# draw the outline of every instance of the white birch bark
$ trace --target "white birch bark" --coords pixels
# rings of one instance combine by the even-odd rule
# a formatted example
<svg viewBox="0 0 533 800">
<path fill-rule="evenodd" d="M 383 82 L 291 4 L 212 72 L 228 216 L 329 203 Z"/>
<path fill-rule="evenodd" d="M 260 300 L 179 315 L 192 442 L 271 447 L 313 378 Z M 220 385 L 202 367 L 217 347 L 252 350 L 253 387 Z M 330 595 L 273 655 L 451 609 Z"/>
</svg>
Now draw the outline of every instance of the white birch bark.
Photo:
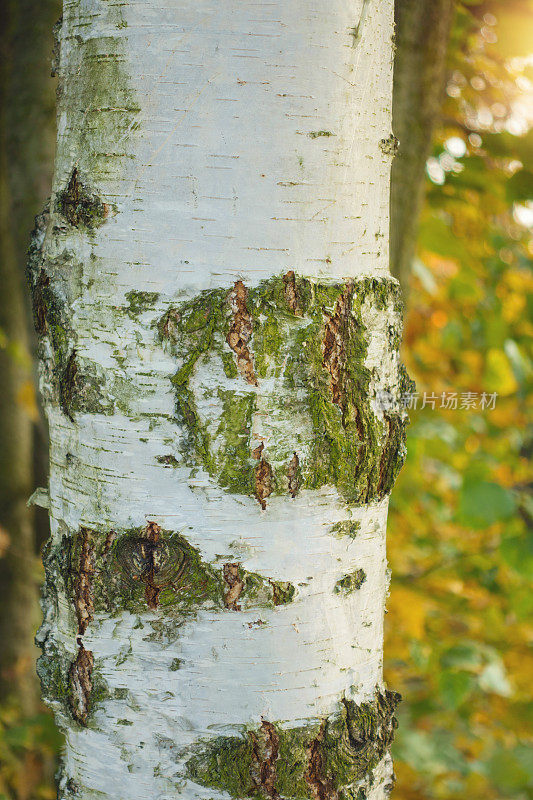
<svg viewBox="0 0 533 800">
<path fill-rule="evenodd" d="M 404 414 L 396 407 L 403 378 L 397 352 L 401 320 L 396 285 L 388 276 L 388 197 L 391 152 L 392 1 L 386 0 L 218 0 L 125 0 L 65 0 L 60 40 L 58 139 L 53 197 L 35 232 L 31 264 L 36 323 L 42 338 L 42 389 L 47 405 L 51 444 L 50 509 L 52 536 L 48 549 L 40 670 L 44 692 L 67 736 L 60 798 L 220 800 L 231 797 L 384 799 L 393 784 L 389 748 L 396 697 L 385 693 L 382 672 L 383 615 L 388 583 L 385 544 L 388 491 L 402 459 Z M 383 410 L 377 399 L 389 391 L 394 408 Z"/>
</svg>

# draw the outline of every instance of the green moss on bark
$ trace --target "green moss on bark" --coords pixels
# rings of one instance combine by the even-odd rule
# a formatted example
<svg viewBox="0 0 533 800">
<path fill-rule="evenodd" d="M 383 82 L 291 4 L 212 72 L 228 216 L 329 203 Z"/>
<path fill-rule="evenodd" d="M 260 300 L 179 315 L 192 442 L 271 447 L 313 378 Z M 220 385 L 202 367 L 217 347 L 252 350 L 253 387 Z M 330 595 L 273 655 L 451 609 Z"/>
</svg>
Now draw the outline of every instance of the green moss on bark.
<svg viewBox="0 0 533 800">
<path fill-rule="evenodd" d="M 136 528 L 111 535 L 93 532 L 92 540 L 94 569 L 91 587 L 91 602 L 95 612 L 111 612 L 124 609 L 139 614 L 147 609 L 147 583 L 152 587 L 151 599 L 155 599 L 155 606 L 166 610 L 172 616 L 183 617 L 194 613 L 200 608 L 226 610 L 225 597 L 228 587 L 224 577 L 224 563 L 210 564 L 203 561 L 198 551 L 181 535 L 159 529 L 157 542 L 151 545 L 146 528 Z M 290 583 L 273 581 L 256 573 L 249 572 L 240 568 L 244 586 L 238 600 L 241 609 L 271 607 L 291 602 L 296 591 Z M 75 607 L 79 563 L 85 535 L 81 530 L 70 537 L 64 539 L 60 548 L 54 551 L 67 593 Z M 157 563 L 157 572 L 149 574 L 149 568 Z"/>
<path fill-rule="evenodd" d="M 59 100 L 59 113 L 66 112 L 70 128 L 68 137 L 58 139 L 58 162 L 66 165 L 74 152 L 75 167 L 81 175 L 89 175 L 97 187 L 101 179 L 122 178 L 131 156 L 128 144 L 136 125 L 135 119 L 139 111 L 139 106 L 132 90 L 128 73 L 124 66 L 127 43 L 127 31 L 120 35 L 85 38 L 80 35 L 86 24 L 84 7 L 78 6 L 68 10 L 63 21 L 63 36 L 70 39 L 72 45 L 68 51 L 68 58 L 60 65 L 59 78 L 61 90 Z M 111 4 L 106 8 L 101 8 L 102 24 L 118 27 L 123 20 L 120 4 Z M 101 221 L 100 211 L 93 208 L 86 218 L 89 223 L 86 228 L 95 227 L 92 223 Z M 77 76 L 75 81 L 62 79 L 66 71 Z M 68 147 L 68 152 L 63 152 L 63 147 Z M 96 220 L 93 214 L 96 210 Z"/>
<path fill-rule="evenodd" d="M 126 312 L 131 319 L 137 320 L 142 313 L 152 308 L 159 298 L 159 293 L 153 292 L 132 290 L 125 295 L 128 302 Z"/>
<path fill-rule="evenodd" d="M 298 728 L 288 728 L 268 723 L 275 738 L 277 757 L 269 767 L 270 784 L 278 795 L 296 800 L 316 800 L 318 787 L 322 787 L 329 792 L 323 797 L 335 797 L 339 800 L 352 800 L 361 782 L 371 780 L 371 772 L 389 750 L 397 724 L 393 713 L 400 699 L 399 694 L 387 690 L 383 693 L 377 692 L 373 701 L 359 704 L 343 699 L 340 712 L 318 723 Z M 233 798 L 268 797 L 267 793 L 255 777 L 257 772 L 257 749 L 254 745 L 261 734 L 261 730 L 251 730 L 241 737 L 220 737 L 203 745 L 187 762 L 187 776 L 196 783 L 209 788 L 227 792 Z"/>
<path fill-rule="evenodd" d="M 191 465 L 200 464 L 220 485 L 233 492 L 257 496 L 253 474 L 257 464 L 252 454 L 260 439 L 265 447 L 261 456 L 271 468 L 272 494 L 295 494 L 289 466 L 295 455 L 298 459 L 298 489 L 335 485 L 349 503 L 364 504 L 387 495 L 403 462 L 406 415 L 399 406 L 384 419 L 374 414 L 370 372 L 365 365 L 369 333 L 362 322 L 368 306 L 388 315 L 393 333 L 386 346 L 397 361 L 401 307 L 399 288 L 391 279 L 364 278 L 352 283 L 319 284 L 290 274 L 290 280 L 285 276 L 275 277 L 245 291 L 245 311 L 252 330 L 247 344 L 257 385 L 242 378 L 227 339 L 232 321 L 231 291 L 219 289 L 202 293 L 195 298 L 170 308 L 158 324 L 160 337 L 178 361 L 178 369 L 172 380 L 176 392 L 177 415 L 184 431 L 184 447 Z M 401 379 L 398 373 L 395 390 L 398 395 Z M 220 387 L 213 389 L 218 374 Z M 209 417 L 209 406 L 217 410 Z"/>
<path fill-rule="evenodd" d="M 335 593 L 350 593 L 361 588 L 361 587 L 366 580 L 366 575 L 363 569 L 358 569 L 344 576 L 335 584 Z"/>
</svg>

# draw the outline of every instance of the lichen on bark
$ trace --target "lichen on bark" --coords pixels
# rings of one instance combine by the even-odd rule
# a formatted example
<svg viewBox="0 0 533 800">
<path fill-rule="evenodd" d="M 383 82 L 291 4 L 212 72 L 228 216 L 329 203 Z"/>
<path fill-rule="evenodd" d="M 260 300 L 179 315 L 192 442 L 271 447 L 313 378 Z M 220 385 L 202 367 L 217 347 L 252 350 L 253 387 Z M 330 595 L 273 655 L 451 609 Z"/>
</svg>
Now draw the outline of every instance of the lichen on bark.
<svg viewBox="0 0 533 800">
<path fill-rule="evenodd" d="M 358 704 L 350 700 L 342 699 L 338 713 L 313 724 L 290 728 L 264 720 L 259 729 L 252 729 L 238 737 L 220 737 L 195 747 L 196 752 L 187 761 L 187 776 L 194 782 L 206 787 L 226 792 L 233 798 L 271 798 L 282 797 L 294 800 L 354 800 L 358 788 L 371 777 L 371 773 L 389 750 L 397 724 L 394 713 L 400 699 L 400 694 L 386 690 L 377 692 L 372 700 Z M 258 769 L 263 778 L 258 781 Z"/>
<path fill-rule="evenodd" d="M 239 280 L 232 289 L 210 290 L 169 308 L 158 324 L 160 338 L 176 359 L 179 366 L 172 380 L 176 394 L 176 413 L 184 432 L 183 444 L 191 467 L 198 463 L 227 490 L 255 496 L 264 509 L 271 494 L 295 496 L 298 491 L 334 484 L 349 503 L 364 504 L 388 494 L 404 459 L 406 415 L 399 401 L 402 380 L 398 353 L 401 307 L 398 284 L 387 278 L 366 278 L 346 283 L 319 283 L 287 273 L 247 288 Z M 390 318 L 386 340 L 380 344 L 395 364 L 391 391 L 397 401 L 386 417 L 377 413 L 373 376 L 365 364 L 371 332 L 365 328 L 364 317 L 368 307 Z"/>
</svg>

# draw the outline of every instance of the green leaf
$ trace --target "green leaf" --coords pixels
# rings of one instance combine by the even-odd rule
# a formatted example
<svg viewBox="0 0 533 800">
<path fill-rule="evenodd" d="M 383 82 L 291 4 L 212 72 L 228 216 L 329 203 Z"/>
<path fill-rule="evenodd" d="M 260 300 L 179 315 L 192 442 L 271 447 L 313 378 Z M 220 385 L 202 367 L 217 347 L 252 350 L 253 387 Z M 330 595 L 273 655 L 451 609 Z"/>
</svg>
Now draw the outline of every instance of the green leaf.
<svg viewBox="0 0 533 800">
<path fill-rule="evenodd" d="M 502 750 L 493 755 L 488 764 L 488 774 L 492 781 L 497 785 L 499 789 L 506 792 L 519 790 L 531 785 L 531 775 L 522 762 L 517 753 Z"/>
<path fill-rule="evenodd" d="M 463 643 L 453 646 L 444 651 L 440 659 L 441 666 L 444 668 L 458 668 L 465 669 L 478 667 L 482 662 L 482 656 L 479 648 L 476 643 Z"/>
<path fill-rule="evenodd" d="M 417 772 L 436 776 L 451 772 L 458 772 L 465 775 L 468 771 L 468 766 L 463 756 L 453 743 L 453 736 L 447 731 L 437 729 L 428 732 L 400 726 L 393 748 L 393 757 L 408 764 Z"/>
<path fill-rule="evenodd" d="M 521 202 L 529 200 L 533 198 L 533 173 L 526 169 L 522 169 L 513 174 L 506 182 L 506 193 L 507 197 L 510 202 Z"/>
<path fill-rule="evenodd" d="M 435 215 L 431 215 L 422 221 L 420 229 L 418 243 L 421 248 L 443 256 L 454 258 L 461 260 L 465 257 L 465 248 L 463 243 L 453 232 L 450 226 L 444 218 Z"/>
<path fill-rule="evenodd" d="M 439 677 L 439 691 L 443 703 L 447 708 L 455 710 L 465 702 L 472 692 L 475 686 L 475 679 L 470 673 L 463 671 L 443 671 Z"/>
<path fill-rule="evenodd" d="M 515 503 L 511 492 L 498 484 L 486 481 L 468 482 L 463 483 L 459 500 L 459 518 L 462 524 L 475 528 L 482 528 L 498 521 L 506 519 L 512 516 L 515 510 Z"/>
<path fill-rule="evenodd" d="M 533 579 L 533 531 L 529 530 L 525 530 L 523 534 L 505 539 L 501 542 L 500 551 L 505 562 L 514 570 L 519 574 L 528 579 Z"/>
</svg>

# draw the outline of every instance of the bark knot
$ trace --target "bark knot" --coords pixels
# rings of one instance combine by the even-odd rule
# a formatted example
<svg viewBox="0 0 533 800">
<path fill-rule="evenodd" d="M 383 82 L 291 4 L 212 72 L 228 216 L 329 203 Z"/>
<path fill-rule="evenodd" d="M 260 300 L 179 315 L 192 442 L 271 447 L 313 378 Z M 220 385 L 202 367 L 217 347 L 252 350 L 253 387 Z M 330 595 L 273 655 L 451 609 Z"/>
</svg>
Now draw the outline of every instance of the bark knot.
<svg viewBox="0 0 533 800">
<path fill-rule="evenodd" d="M 149 608 L 154 609 L 158 608 L 159 596 L 163 588 L 170 586 L 174 587 L 183 576 L 189 566 L 190 561 L 184 548 L 178 543 L 162 537 L 162 529 L 154 522 L 150 522 L 140 534 L 132 536 L 127 536 L 118 541 L 116 548 L 118 561 L 127 579 L 135 582 L 140 581 L 145 584 L 145 599 Z"/>
</svg>

